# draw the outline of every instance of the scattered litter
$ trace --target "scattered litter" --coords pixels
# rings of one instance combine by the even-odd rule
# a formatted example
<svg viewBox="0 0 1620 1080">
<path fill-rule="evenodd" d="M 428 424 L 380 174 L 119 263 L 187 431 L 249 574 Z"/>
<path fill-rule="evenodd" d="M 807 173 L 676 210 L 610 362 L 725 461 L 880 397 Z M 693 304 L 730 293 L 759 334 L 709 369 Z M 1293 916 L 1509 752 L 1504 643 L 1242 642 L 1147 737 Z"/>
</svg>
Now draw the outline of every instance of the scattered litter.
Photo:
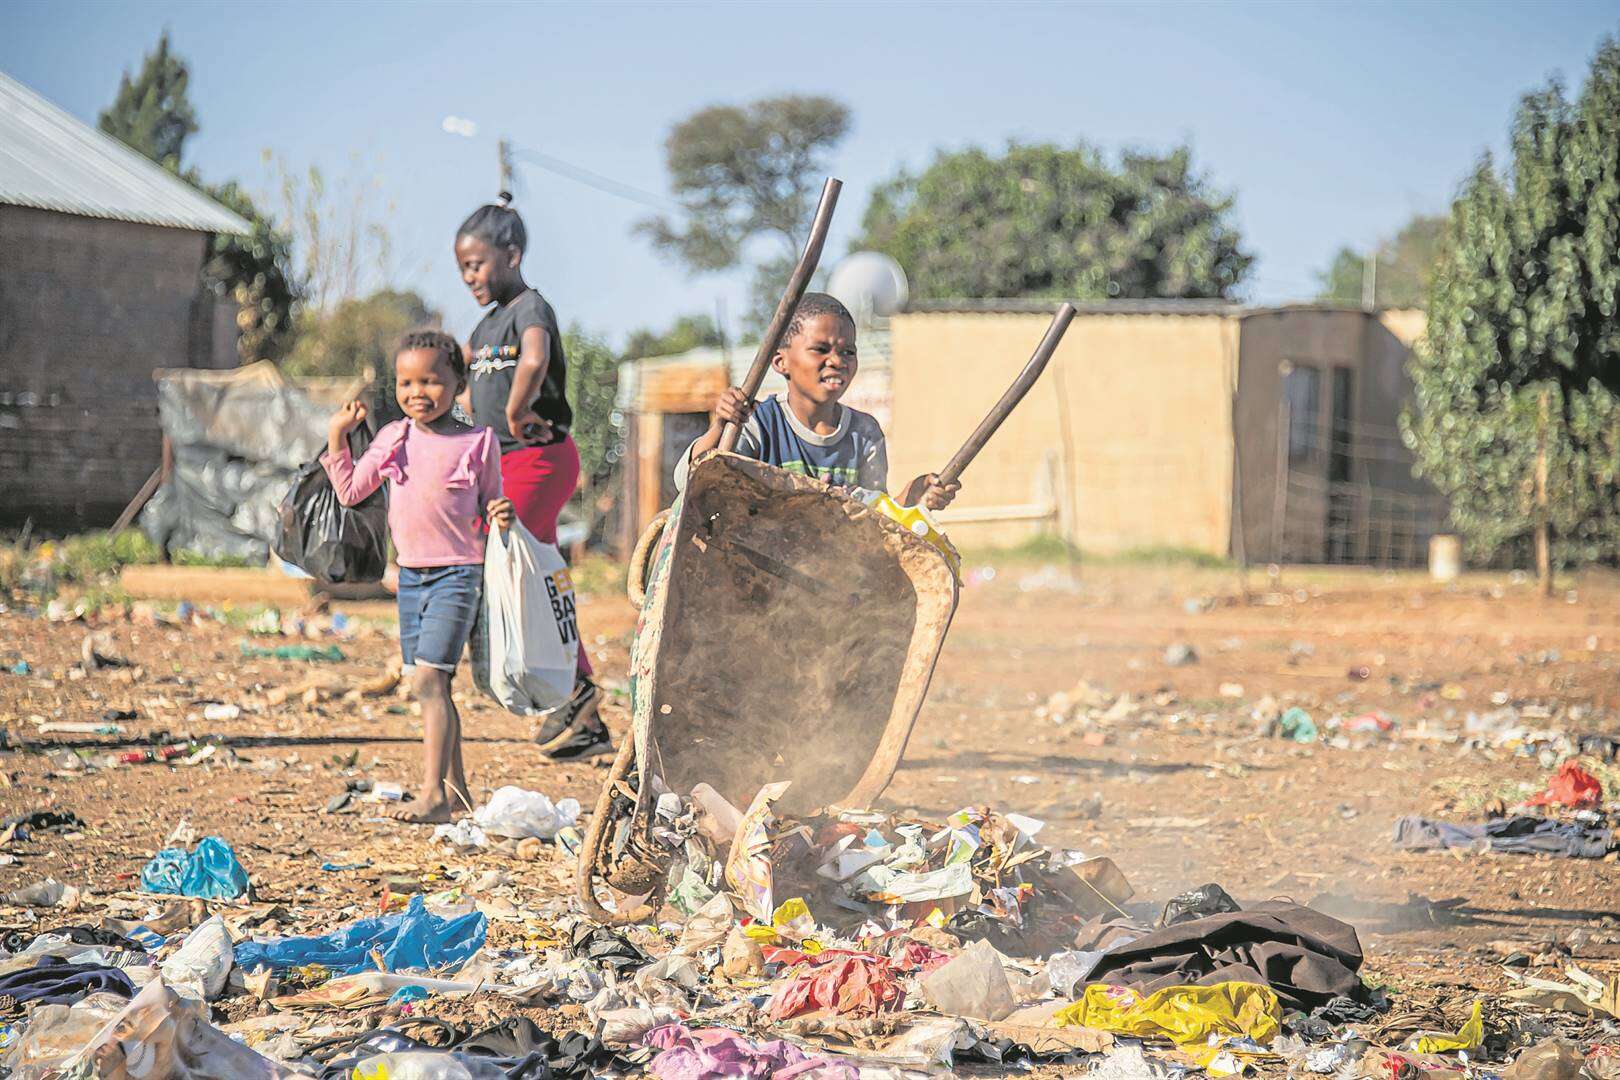
<svg viewBox="0 0 1620 1080">
<path fill-rule="evenodd" d="M 242 896 L 249 888 L 248 876 L 231 847 L 222 838 L 210 836 L 202 839 L 193 851 L 188 852 L 182 848 L 168 848 L 159 852 L 141 871 L 141 886 L 143 891 L 215 899 L 220 898 L 233 899 Z"/>
</svg>

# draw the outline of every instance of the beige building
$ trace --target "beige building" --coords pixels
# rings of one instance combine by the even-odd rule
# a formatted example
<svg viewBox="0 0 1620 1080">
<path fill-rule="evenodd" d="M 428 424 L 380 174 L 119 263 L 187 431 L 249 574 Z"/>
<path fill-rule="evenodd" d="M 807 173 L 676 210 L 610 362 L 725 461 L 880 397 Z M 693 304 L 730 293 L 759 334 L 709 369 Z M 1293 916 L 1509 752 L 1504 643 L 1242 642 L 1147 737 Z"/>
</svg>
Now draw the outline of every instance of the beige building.
<svg viewBox="0 0 1620 1080">
<path fill-rule="evenodd" d="M 1411 393 L 1404 362 L 1424 323 L 1420 311 L 1369 312 L 1320 304 L 1258 309 L 1205 301 L 1137 301 L 1082 305 L 1044 378 L 967 472 L 959 502 L 941 516 L 954 540 L 966 546 L 1012 546 L 1043 534 L 1058 535 L 1087 552 L 1175 548 L 1255 561 L 1419 563 L 1445 512 L 1439 497 L 1411 475 L 1412 457 L 1400 440 L 1396 419 Z M 890 482 L 940 468 L 1025 363 L 1049 321 L 1052 305 L 1027 301 L 920 303 L 890 321 Z"/>
</svg>

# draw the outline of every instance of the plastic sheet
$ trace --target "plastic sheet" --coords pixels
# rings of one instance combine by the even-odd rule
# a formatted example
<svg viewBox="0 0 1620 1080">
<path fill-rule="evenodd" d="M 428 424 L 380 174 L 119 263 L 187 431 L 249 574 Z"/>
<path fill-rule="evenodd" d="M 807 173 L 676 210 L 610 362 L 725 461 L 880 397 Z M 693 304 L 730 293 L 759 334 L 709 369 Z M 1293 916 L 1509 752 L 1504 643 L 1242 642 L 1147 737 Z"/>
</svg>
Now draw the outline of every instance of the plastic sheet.
<svg viewBox="0 0 1620 1080">
<path fill-rule="evenodd" d="M 474 811 L 473 822 L 488 834 L 512 838 L 536 837 L 545 840 L 553 839 L 559 830 L 577 823 L 582 808 L 577 799 L 565 798 L 554 804 L 545 794 L 513 786 L 503 786 L 495 791 L 486 804 Z"/>
<path fill-rule="evenodd" d="M 426 911 L 421 895 L 412 895 L 405 913 L 362 919 L 329 934 L 316 937 L 290 937 L 267 942 L 242 941 L 236 945 L 236 963 L 247 973 L 266 966 L 278 972 L 309 964 L 320 964 L 332 971 L 353 974 L 375 967 L 370 953 L 379 949 L 389 970 L 457 968 L 482 946 L 487 932 L 487 917 L 477 912 L 446 920 Z"/>
</svg>

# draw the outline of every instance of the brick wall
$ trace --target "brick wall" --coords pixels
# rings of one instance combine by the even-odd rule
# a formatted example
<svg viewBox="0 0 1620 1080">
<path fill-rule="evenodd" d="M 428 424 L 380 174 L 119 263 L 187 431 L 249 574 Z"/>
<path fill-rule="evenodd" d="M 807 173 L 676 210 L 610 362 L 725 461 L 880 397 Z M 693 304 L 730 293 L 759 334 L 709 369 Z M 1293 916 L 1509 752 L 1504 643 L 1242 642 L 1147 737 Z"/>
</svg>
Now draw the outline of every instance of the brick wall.
<svg viewBox="0 0 1620 1080">
<path fill-rule="evenodd" d="M 208 237 L 202 233 L 0 205 L 0 525 L 18 525 L 27 517 L 52 530 L 109 525 L 160 462 L 161 443 L 152 370 L 159 367 L 221 366 L 235 359 L 229 343 L 216 343 L 219 323 L 213 299 L 198 283 Z"/>
</svg>

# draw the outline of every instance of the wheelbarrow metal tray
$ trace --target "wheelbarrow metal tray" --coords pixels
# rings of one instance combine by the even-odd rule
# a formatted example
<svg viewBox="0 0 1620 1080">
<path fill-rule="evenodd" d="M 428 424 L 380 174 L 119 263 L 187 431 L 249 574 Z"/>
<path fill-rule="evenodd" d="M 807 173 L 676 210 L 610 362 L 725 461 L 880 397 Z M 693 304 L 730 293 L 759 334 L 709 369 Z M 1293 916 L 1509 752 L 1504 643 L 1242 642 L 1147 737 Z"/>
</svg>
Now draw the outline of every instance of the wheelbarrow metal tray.
<svg viewBox="0 0 1620 1080">
<path fill-rule="evenodd" d="M 827 805 L 864 806 L 876 799 L 892 777 L 921 706 L 959 595 L 956 578 L 940 551 L 892 521 L 810 478 L 739 456 L 716 452 L 694 463 L 653 562 L 631 658 L 631 692 L 639 802 L 650 799 L 649 773 L 682 794 L 705 781 L 742 809 L 765 782 L 793 781 L 779 808 L 792 814 Z"/>
</svg>

